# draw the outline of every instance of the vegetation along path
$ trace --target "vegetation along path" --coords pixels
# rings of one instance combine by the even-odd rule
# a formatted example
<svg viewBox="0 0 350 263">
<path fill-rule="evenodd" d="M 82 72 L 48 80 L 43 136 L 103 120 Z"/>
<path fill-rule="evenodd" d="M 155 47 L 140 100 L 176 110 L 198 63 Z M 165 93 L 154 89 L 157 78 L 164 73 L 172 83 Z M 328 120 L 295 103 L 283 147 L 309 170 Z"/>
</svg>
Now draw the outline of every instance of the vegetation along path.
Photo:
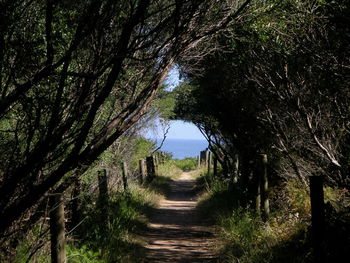
<svg viewBox="0 0 350 263">
<path fill-rule="evenodd" d="M 195 209 L 197 202 L 197 194 L 195 190 L 195 182 L 191 177 L 191 173 L 185 171 L 178 180 L 172 181 L 170 185 L 171 189 L 166 198 L 162 200 L 159 206 L 156 210 L 148 228 L 146 236 L 148 243 L 147 247 L 148 251 L 145 261 L 154 263 L 161 262 L 186 262 L 190 263 L 209 262 L 215 262 L 215 253 L 213 252 L 214 238 L 212 229 L 208 222 L 202 218 L 200 216 Z"/>
</svg>

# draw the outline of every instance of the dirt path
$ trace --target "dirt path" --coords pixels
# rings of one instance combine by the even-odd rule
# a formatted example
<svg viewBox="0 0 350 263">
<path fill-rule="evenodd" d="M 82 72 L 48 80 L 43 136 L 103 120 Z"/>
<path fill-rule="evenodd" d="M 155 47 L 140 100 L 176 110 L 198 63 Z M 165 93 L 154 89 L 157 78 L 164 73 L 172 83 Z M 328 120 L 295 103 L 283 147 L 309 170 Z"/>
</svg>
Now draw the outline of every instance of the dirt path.
<svg viewBox="0 0 350 263">
<path fill-rule="evenodd" d="M 171 182 L 171 190 L 165 200 L 161 201 L 160 205 L 156 210 L 147 231 L 146 237 L 148 241 L 147 250 L 147 255 L 144 262 L 161 263 L 167 262 L 178 263 L 202 263 L 215 262 L 215 256 L 212 250 L 214 242 L 214 236 L 211 227 L 196 213 L 195 208 L 197 203 L 195 191 L 193 189 L 195 185 L 195 181 L 191 179 L 190 173 L 184 172 L 178 180 Z"/>
</svg>

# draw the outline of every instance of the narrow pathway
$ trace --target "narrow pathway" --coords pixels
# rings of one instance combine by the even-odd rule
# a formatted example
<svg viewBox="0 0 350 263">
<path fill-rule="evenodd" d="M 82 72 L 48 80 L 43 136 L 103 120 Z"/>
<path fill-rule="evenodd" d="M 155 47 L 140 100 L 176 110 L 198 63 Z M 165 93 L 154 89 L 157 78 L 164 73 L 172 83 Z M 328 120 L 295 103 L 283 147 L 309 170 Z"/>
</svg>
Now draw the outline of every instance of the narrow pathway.
<svg viewBox="0 0 350 263">
<path fill-rule="evenodd" d="M 147 231 L 146 236 L 148 241 L 147 250 L 147 255 L 144 262 L 151 263 L 162 263 L 166 262 L 179 263 L 202 263 L 215 262 L 215 255 L 213 252 L 214 236 L 211 228 L 206 221 L 197 214 L 195 208 L 197 203 L 196 196 L 196 192 L 194 191 L 195 181 L 191 179 L 190 173 L 184 172 L 178 180 L 172 181 L 171 185 L 171 190 L 165 200 L 161 201 L 160 205 L 156 210 Z"/>
</svg>

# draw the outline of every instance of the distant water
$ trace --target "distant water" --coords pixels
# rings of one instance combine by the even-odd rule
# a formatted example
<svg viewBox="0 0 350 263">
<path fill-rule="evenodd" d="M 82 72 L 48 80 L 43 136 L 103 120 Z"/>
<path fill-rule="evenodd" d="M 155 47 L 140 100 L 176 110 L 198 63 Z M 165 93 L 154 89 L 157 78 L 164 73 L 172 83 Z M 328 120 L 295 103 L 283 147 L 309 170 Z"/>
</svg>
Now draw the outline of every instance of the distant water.
<svg viewBox="0 0 350 263">
<path fill-rule="evenodd" d="M 171 153 L 174 159 L 183 159 L 187 157 L 196 157 L 199 155 L 200 151 L 205 150 L 208 146 L 208 142 L 205 140 L 180 139 L 166 139 L 161 149 L 162 151 L 166 152 Z M 162 141 L 158 138 L 157 142 L 158 146 L 161 142 Z"/>
</svg>

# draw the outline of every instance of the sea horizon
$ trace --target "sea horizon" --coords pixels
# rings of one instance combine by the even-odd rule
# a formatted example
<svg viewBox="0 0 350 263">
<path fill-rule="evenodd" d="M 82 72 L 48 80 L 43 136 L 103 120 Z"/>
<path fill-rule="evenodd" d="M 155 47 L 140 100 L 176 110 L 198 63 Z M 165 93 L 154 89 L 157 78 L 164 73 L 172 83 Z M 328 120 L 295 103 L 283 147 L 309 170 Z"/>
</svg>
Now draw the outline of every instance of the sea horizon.
<svg viewBox="0 0 350 263">
<path fill-rule="evenodd" d="M 200 139 L 180 138 L 166 138 L 160 150 L 171 154 L 173 159 L 177 159 L 194 158 L 198 156 L 200 152 L 201 151 L 205 150 L 208 146 L 208 142 L 204 139 Z M 157 146 L 159 146 L 164 138 L 155 138 Z"/>
</svg>

